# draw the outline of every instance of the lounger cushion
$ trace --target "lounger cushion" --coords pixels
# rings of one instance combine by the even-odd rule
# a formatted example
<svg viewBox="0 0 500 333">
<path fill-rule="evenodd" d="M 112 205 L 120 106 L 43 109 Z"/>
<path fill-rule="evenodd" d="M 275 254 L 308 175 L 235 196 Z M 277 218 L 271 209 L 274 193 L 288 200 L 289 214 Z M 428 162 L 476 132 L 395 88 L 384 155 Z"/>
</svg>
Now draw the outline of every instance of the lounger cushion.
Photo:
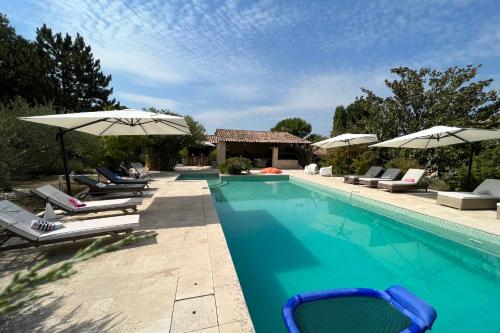
<svg viewBox="0 0 500 333">
<path fill-rule="evenodd" d="M 403 182 L 405 180 L 412 180 L 412 182 L 418 183 L 420 179 L 421 179 L 425 172 L 425 170 L 421 169 L 409 169 L 402 178 Z"/>
<path fill-rule="evenodd" d="M 443 196 L 454 198 L 462 200 L 473 199 L 500 199 L 500 196 L 495 196 L 478 194 L 470 192 L 438 192 L 438 195 Z"/>
<path fill-rule="evenodd" d="M 382 184 L 388 185 L 401 186 L 406 186 L 413 187 L 418 183 L 412 182 L 402 181 L 402 180 L 400 181 L 380 181 L 377 183 Z"/>
<path fill-rule="evenodd" d="M 418 184 L 420 180 L 423 176 L 425 172 L 425 170 L 421 169 L 409 169 L 400 181 L 379 181 L 378 184 L 381 185 L 385 185 L 404 186 L 413 187 L 417 184 Z"/>
<path fill-rule="evenodd" d="M 59 239 L 70 238 L 94 234 L 101 232 L 105 232 L 117 230 L 133 229 L 139 226 L 139 215 L 125 215 L 123 216 L 119 216 L 73 222 L 64 223 L 65 228 L 60 229 L 44 233 L 38 237 L 40 241 Z"/>
<path fill-rule="evenodd" d="M 31 229 L 31 221 L 42 219 L 29 212 L 6 200 L 2 200 L 4 201 L 0 201 L 0 226 L 12 232 L 30 240 L 35 241 L 45 232 L 36 230 Z"/>
<path fill-rule="evenodd" d="M 85 202 L 85 206 L 81 207 L 75 207 L 68 202 L 72 198 L 65 193 L 50 185 L 46 185 L 33 190 L 33 192 L 45 200 L 47 200 L 65 211 L 74 213 L 79 212 L 91 212 L 105 210 L 122 209 L 137 206 L 142 204 L 142 198 L 122 198 L 109 200 L 89 201 Z"/>
<path fill-rule="evenodd" d="M 364 174 L 364 176 L 369 177 L 375 177 L 380 174 L 383 169 L 382 167 L 378 166 L 371 166 L 368 171 Z"/>
<path fill-rule="evenodd" d="M 485 191 L 489 191 L 491 196 L 500 197 L 500 180 L 496 179 L 486 179 L 472 192 L 478 194 Z"/>
<path fill-rule="evenodd" d="M 21 236 L 33 241 L 43 241 L 59 239 L 67 239 L 69 240 L 73 238 L 87 235 L 91 236 L 95 234 L 137 228 L 139 225 L 139 215 L 128 215 L 64 223 L 64 228 L 47 232 L 43 232 L 31 229 L 31 220 L 40 220 L 41 218 L 6 200 L 0 202 L 0 225 L 6 229 Z"/>
</svg>

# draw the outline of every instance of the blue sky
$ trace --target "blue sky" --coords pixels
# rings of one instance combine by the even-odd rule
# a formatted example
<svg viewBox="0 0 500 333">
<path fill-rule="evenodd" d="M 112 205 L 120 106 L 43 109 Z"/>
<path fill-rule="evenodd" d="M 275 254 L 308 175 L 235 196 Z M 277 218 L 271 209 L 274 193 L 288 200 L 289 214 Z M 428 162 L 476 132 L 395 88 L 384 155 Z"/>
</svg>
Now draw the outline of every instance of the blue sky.
<svg viewBox="0 0 500 333">
<path fill-rule="evenodd" d="M 63 1 L 47 0 L 1 0 L 0 11 L 6 14 L 18 32 L 29 39 L 34 37 L 36 27 L 45 22 L 56 31 L 82 34 L 102 63 L 105 73 L 113 76 L 114 95 L 122 104 L 135 108 L 151 106 L 166 108 L 195 117 L 211 132 L 216 128 L 231 128 L 267 130 L 282 118 L 294 116 L 302 117 L 312 123 L 314 132 L 329 134 L 335 105 L 350 103 L 360 92 L 362 86 L 383 95 L 389 94 L 384 85 L 384 78 L 390 78 L 389 69 L 400 65 L 414 67 L 428 66 L 444 69 L 450 66 L 482 63 L 481 78 L 495 78 L 494 88 L 500 88 L 500 3 L 496 1 L 467 0 L 451 1 L 440 0 L 382 1 L 240 1 L 82 0 Z"/>
</svg>

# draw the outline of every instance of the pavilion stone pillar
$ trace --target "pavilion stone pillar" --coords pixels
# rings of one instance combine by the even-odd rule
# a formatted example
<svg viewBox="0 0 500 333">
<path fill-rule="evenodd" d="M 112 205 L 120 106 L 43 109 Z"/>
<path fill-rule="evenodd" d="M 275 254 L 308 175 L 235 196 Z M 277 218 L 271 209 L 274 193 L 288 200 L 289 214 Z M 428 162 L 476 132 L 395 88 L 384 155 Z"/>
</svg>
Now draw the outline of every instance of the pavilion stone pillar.
<svg viewBox="0 0 500 333">
<path fill-rule="evenodd" d="M 278 146 L 273 146 L 272 149 L 272 167 L 278 168 L 278 153 L 279 151 Z"/>
<path fill-rule="evenodd" d="M 226 161 L 226 142 L 222 141 L 219 141 L 217 144 L 218 154 L 217 161 L 217 165 L 219 166 Z"/>
</svg>

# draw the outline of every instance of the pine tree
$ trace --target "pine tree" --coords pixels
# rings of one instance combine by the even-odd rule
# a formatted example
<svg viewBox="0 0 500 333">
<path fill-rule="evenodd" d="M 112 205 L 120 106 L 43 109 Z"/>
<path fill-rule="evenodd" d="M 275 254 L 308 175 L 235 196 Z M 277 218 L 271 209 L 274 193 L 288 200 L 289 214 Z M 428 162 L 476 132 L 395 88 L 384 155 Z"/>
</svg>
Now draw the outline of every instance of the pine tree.
<svg viewBox="0 0 500 333">
<path fill-rule="evenodd" d="M 347 129 L 348 123 L 348 114 L 345 107 L 341 105 L 336 107 L 333 119 L 333 124 L 331 133 L 331 137 L 333 137 L 345 133 L 343 132 Z"/>
<path fill-rule="evenodd" d="M 105 108 L 110 105 L 114 107 L 120 107 L 114 98 L 109 100 L 114 88 L 109 87 L 111 75 L 106 76 L 101 72 L 100 60 L 95 60 L 90 46 L 86 45 L 82 36 L 78 34 L 74 41 L 68 33 L 64 36 L 60 33 L 54 34 L 45 24 L 37 30 L 37 35 L 36 39 L 39 55 L 50 64 L 49 75 L 53 89 L 52 94 L 54 100 L 53 104 L 58 113 L 91 111 Z"/>
</svg>

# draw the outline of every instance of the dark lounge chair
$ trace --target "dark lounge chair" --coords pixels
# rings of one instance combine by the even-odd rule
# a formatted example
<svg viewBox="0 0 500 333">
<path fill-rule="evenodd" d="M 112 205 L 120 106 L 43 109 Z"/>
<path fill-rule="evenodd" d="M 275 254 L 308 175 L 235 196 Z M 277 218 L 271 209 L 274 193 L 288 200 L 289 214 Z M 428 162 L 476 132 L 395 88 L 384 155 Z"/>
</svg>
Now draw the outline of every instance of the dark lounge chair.
<svg viewBox="0 0 500 333">
<path fill-rule="evenodd" d="M 84 185 L 88 186 L 88 190 L 87 194 L 96 195 L 100 195 L 109 193 L 124 192 L 130 192 L 136 195 L 142 195 L 145 188 L 145 184 L 107 184 L 99 182 L 91 178 L 81 175 L 77 175 L 72 178 L 76 181 Z"/>
<path fill-rule="evenodd" d="M 367 172 L 363 175 L 348 175 L 344 176 L 344 183 L 357 184 L 359 183 L 359 178 L 364 177 L 368 177 L 372 178 L 373 177 L 377 177 L 382 173 L 383 169 L 382 167 L 378 166 L 371 166 Z"/>
<path fill-rule="evenodd" d="M 124 178 L 116 174 L 107 168 L 105 167 L 97 167 L 96 169 L 98 173 L 112 183 L 117 184 L 142 184 L 146 186 L 146 187 L 150 187 L 147 185 L 149 181 L 148 179 L 140 179 Z"/>
</svg>

